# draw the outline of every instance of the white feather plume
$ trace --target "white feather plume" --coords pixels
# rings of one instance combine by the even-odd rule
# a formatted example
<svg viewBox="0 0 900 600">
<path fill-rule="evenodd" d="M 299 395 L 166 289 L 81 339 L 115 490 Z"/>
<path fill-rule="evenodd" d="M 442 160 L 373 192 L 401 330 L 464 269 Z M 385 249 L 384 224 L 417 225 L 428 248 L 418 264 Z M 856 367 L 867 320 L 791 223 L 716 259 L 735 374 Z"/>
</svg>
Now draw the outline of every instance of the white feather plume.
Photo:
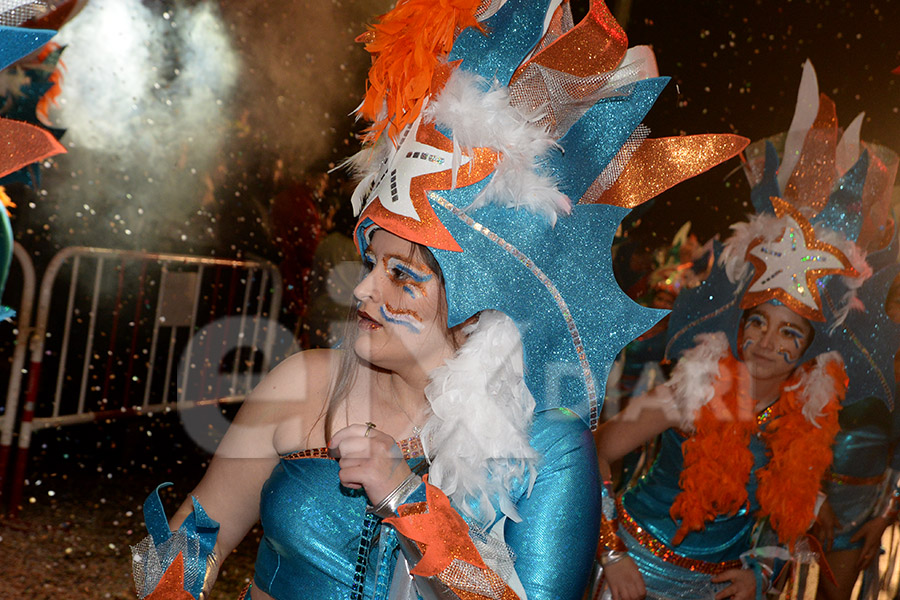
<svg viewBox="0 0 900 600">
<path fill-rule="evenodd" d="M 865 112 L 860 112 L 845 130 L 839 141 L 835 151 L 835 167 L 837 177 L 841 177 L 858 161 L 861 150 L 860 137 L 861 127 L 865 116 Z"/>
<path fill-rule="evenodd" d="M 556 140 L 544 129 L 534 124 L 540 118 L 541 114 L 525 115 L 510 104 L 509 89 L 495 80 L 489 85 L 482 76 L 458 68 L 453 73 L 438 96 L 432 99 L 423 111 L 425 120 L 433 120 L 439 127 L 449 129 L 452 133 L 454 146 L 453 181 L 459 165 L 461 152 L 480 147 L 493 149 L 501 156 L 492 179 L 471 205 L 473 209 L 491 202 L 510 208 L 522 208 L 544 216 L 553 224 L 559 214 L 567 214 L 572 208 L 567 196 L 560 191 L 554 178 L 546 174 L 541 166 L 542 158 L 557 146 Z"/>
<path fill-rule="evenodd" d="M 686 351 L 673 369 L 671 377 L 665 385 L 671 389 L 677 407 L 681 416 L 681 428 L 686 431 L 694 432 L 694 421 L 699 410 L 714 397 L 714 384 L 719 375 L 719 362 L 730 350 L 726 335 L 722 332 L 698 334 L 695 338 L 696 345 Z"/>
<path fill-rule="evenodd" d="M 343 161 L 337 168 L 349 169 L 351 176 L 360 180 L 355 188 L 351 199 L 354 215 L 358 216 L 363 208 L 363 197 L 369 190 L 374 179 L 378 176 L 381 165 L 389 159 L 394 146 L 387 138 L 389 136 L 383 136 L 372 145 L 365 147 Z"/>
<path fill-rule="evenodd" d="M 800 389 L 799 395 L 803 403 L 802 411 L 805 418 L 816 427 L 820 427 L 816 420 L 823 415 L 824 409 L 833 396 L 834 386 L 834 380 L 827 372 L 827 365 L 833 361 L 843 365 L 843 360 L 837 352 L 832 351 L 818 355 L 815 359 L 814 366 L 810 369 L 803 371 L 796 387 Z"/>
<path fill-rule="evenodd" d="M 453 500 L 458 509 L 483 523 L 492 523 L 497 515 L 491 500 L 497 501 L 502 513 L 516 521 L 520 520 L 507 491 L 518 481 L 533 484 L 539 455 L 529 444 L 529 434 L 536 402 L 524 382 L 523 353 L 518 329 L 509 317 L 497 311 L 483 311 L 476 323 L 465 328 L 469 337 L 457 354 L 431 373 L 431 381 L 425 390 L 433 412 L 420 433 L 426 455 L 432 458 L 429 479 Z"/>
</svg>

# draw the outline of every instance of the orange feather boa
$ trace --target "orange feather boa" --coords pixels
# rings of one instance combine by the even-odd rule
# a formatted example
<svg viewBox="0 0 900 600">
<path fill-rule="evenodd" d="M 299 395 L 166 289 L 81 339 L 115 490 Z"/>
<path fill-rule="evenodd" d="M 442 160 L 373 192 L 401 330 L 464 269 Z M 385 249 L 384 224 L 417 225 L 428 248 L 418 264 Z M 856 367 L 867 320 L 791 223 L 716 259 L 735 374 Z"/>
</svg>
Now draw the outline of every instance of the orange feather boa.
<svg viewBox="0 0 900 600">
<path fill-rule="evenodd" d="M 679 483 L 682 490 L 669 510 L 672 519 L 682 522 L 671 543 L 678 546 L 688 532 L 701 530 L 718 515 L 733 515 L 748 502 L 747 487 L 753 463 L 753 455 L 749 448 L 750 440 L 758 431 L 753 399 L 749 395 L 749 376 L 744 365 L 729 353 L 719 361 L 719 376 L 716 381 L 714 398 L 697 411 L 694 422 L 695 432 L 682 445 L 684 464 Z M 762 435 L 769 455 L 769 463 L 757 471 L 758 487 L 756 496 L 760 506 L 759 517 L 768 517 L 781 542 L 791 545 L 806 531 L 813 520 L 817 494 L 822 476 L 832 461 L 831 445 L 838 430 L 838 413 L 846 388 L 846 376 L 842 363 L 831 361 L 824 366 L 831 383 L 829 400 L 815 423 L 809 422 L 802 412 L 804 402 L 799 385 L 802 375 L 814 367 L 808 364 L 799 367 L 782 386 L 780 397 L 773 406 L 773 420 Z"/>
<path fill-rule="evenodd" d="M 366 131 L 366 141 L 375 141 L 387 127 L 392 140 L 405 127 L 418 117 L 428 96 L 437 91 L 431 89 L 433 76 L 440 60 L 446 57 L 452 49 L 456 36 L 468 26 L 482 29 L 475 16 L 482 0 L 400 0 L 395 8 L 381 17 L 378 23 L 359 39 L 366 42 L 366 50 L 373 55 L 373 63 L 369 73 L 366 95 L 359 113 L 373 123 Z"/>
</svg>

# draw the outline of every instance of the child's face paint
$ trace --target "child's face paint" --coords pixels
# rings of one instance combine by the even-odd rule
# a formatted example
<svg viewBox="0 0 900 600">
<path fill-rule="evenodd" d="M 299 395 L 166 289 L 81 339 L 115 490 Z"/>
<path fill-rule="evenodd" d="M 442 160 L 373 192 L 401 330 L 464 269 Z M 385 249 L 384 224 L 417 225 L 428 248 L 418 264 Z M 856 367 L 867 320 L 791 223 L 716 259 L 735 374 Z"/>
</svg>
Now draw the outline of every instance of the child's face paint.
<svg viewBox="0 0 900 600">
<path fill-rule="evenodd" d="M 812 329 L 808 322 L 785 306 L 765 303 L 751 309 L 747 313 L 740 333 L 739 344 L 743 360 L 753 376 L 766 379 L 771 378 L 787 378 L 811 341 Z"/>
<path fill-rule="evenodd" d="M 414 360 L 423 363 L 423 369 L 436 367 L 447 356 L 453 355 L 449 342 L 449 337 L 439 280 L 433 271 L 419 259 L 415 248 L 411 243 L 383 230 L 375 232 L 363 258 L 366 275 L 353 292 L 359 303 L 358 316 L 359 337 L 356 344 L 356 351 L 363 359 L 390 370 L 406 361 Z"/>
</svg>

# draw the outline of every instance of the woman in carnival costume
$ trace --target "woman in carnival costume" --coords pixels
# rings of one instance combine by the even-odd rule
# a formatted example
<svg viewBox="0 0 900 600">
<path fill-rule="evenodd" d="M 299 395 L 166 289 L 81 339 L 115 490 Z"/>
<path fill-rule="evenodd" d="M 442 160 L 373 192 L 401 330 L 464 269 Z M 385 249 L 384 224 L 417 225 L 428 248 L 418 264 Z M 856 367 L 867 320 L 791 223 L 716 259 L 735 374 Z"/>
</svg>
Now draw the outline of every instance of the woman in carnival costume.
<svg viewBox="0 0 900 600">
<path fill-rule="evenodd" d="M 649 473 L 616 504 L 605 505 L 599 553 L 610 595 L 617 600 L 640 598 L 761 598 L 771 585 L 773 558 L 788 559 L 814 520 L 823 477 L 832 461 L 831 445 L 838 430 L 838 410 L 847 390 L 846 362 L 850 371 L 850 392 L 870 382 L 854 370 L 865 355 L 872 359 L 876 348 L 846 333 L 862 305 L 856 293 L 872 272 L 857 241 L 863 225 L 861 200 L 870 172 L 870 154 L 859 149 L 858 129 L 838 138 L 834 104 L 819 92 L 811 64 L 806 62 L 793 123 L 785 139 L 782 163 L 773 144 L 766 142 L 763 163 L 752 173 L 754 217 L 732 226 L 733 234 L 717 252 L 716 266 L 702 286 L 684 292 L 677 298 L 670 321 L 666 358 L 680 357 L 669 381 L 638 400 L 596 432 L 602 473 L 608 471 L 607 464 L 649 439 L 662 433 L 659 454 Z M 757 520 L 766 519 L 779 544 L 756 548 Z"/>
<path fill-rule="evenodd" d="M 587 18 L 575 28 L 566 3 L 533 0 L 431 2 L 401 0 L 363 39 L 374 58 L 361 114 L 372 121 L 365 149 L 351 160 L 363 178 L 352 199 L 360 215 L 354 236 L 366 269 L 354 292 L 358 306 L 342 349 L 303 352 L 278 365 L 246 400 L 192 497 L 167 524 L 157 493 L 144 506 L 151 537 L 134 549 L 137 590 L 141 598 L 205 597 L 223 559 L 260 517 L 264 532 L 250 594 L 253 600 L 477 598 L 577 600 L 583 595 L 596 545 L 600 491 L 590 427 L 596 424 L 606 372 L 621 347 L 660 317 L 628 300 L 611 275 L 610 243 L 614 232 L 629 207 L 738 153 L 745 140 L 730 135 L 649 139 L 640 121 L 664 85 L 648 49 L 627 50 L 627 40 L 601 1 L 593 4 Z"/>
</svg>

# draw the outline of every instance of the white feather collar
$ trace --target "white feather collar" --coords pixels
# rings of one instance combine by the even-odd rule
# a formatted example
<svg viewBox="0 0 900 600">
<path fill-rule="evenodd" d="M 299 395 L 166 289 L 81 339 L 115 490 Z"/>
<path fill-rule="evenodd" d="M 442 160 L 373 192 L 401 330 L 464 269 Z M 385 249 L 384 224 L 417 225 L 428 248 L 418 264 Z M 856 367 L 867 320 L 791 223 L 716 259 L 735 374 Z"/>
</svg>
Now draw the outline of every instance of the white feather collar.
<svg viewBox="0 0 900 600">
<path fill-rule="evenodd" d="M 432 413 L 422 430 L 421 436 L 426 455 L 430 457 L 430 481 L 451 498 L 459 510 L 488 526 L 497 517 L 493 502 L 497 502 L 502 513 L 515 520 L 520 520 L 508 491 L 528 478 L 529 486 L 534 482 L 539 455 L 528 442 L 536 402 L 524 382 L 523 353 L 518 329 L 510 318 L 498 311 L 482 311 L 477 322 L 463 330 L 469 337 L 457 354 L 431 373 L 431 382 L 425 389 Z"/>
</svg>

